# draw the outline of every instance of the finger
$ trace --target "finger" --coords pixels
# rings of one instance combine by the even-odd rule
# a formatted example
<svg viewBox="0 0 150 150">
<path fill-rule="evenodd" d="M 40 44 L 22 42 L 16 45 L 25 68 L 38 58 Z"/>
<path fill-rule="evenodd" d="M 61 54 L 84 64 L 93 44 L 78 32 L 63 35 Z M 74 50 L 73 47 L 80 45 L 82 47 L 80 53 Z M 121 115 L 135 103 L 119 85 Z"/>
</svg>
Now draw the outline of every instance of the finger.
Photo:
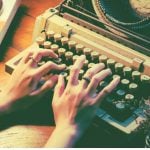
<svg viewBox="0 0 150 150">
<path fill-rule="evenodd" d="M 104 69 L 105 65 L 102 63 L 98 63 L 100 64 L 95 64 L 94 67 L 90 68 L 85 74 L 84 77 L 88 77 L 90 80 L 93 76 L 94 75 L 103 69 Z M 88 84 L 87 81 L 83 80 L 82 79 L 81 84 L 82 84 L 84 88 L 86 88 Z"/>
<path fill-rule="evenodd" d="M 29 64 L 34 66 L 38 64 L 37 63 L 43 58 L 41 57 L 47 57 L 58 58 L 57 54 L 55 54 L 52 50 L 46 49 L 45 49 L 40 50 L 42 49 L 39 50 L 35 53 L 34 53 L 32 57 L 34 59 L 30 61 Z M 33 61 L 34 60 L 36 61 Z"/>
<path fill-rule="evenodd" d="M 101 101 L 106 95 L 110 94 L 113 90 L 114 89 L 116 88 L 120 81 L 120 77 L 117 77 L 111 81 L 108 85 L 109 86 L 107 86 L 96 96 L 95 100 L 98 105 L 99 105 Z"/>
<path fill-rule="evenodd" d="M 56 83 L 58 79 L 58 76 L 56 75 L 54 76 L 53 76 L 46 81 L 45 82 L 41 87 L 34 91 L 30 94 L 31 96 L 36 95 L 38 95 L 45 92 L 50 89 L 52 89 L 52 88 Z"/>
<path fill-rule="evenodd" d="M 66 66 L 65 64 L 59 65 L 56 64 L 50 61 L 48 62 L 36 69 L 36 73 L 35 74 L 40 77 L 44 76 L 45 75 L 49 72 L 53 70 L 63 70 L 67 67 Z"/>
<path fill-rule="evenodd" d="M 93 76 L 91 81 L 87 88 L 87 93 L 93 93 L 94 90 L 94 93 L 97 87 L 100 82 L 101 81 L 111 74 L 111 70 L 109 69 L 104 69 L 106 70 L 102 70 L 102 71 L 98 73 Z"/>
<path fill-rule="evenodd" d="M 20 63 L 27 63 L 30 59 L 30 58 L 33 54 L 35 52 L 31 51 L 27 50 L 29 51 L 26 51 L 25 56 L 24 55 L 20 61 Z"/>
<path fill-rule="evenodd" d="M 64 77 L 61 75 L 59 75 L 58 82 L 55 88 L 54 95 L 54 96 L 59 97 L 63 94 L 65 88 L 65 84 Z"/>
<path fill-rule="evenodd" d="M 79 57 L 75 62 L 75 63 L 71 69 L 69 79 L 68 84 L 77 84 L 78 82 L 79 73 L 85 61 L 85 56 L 83 55 Z"/>
</svg>

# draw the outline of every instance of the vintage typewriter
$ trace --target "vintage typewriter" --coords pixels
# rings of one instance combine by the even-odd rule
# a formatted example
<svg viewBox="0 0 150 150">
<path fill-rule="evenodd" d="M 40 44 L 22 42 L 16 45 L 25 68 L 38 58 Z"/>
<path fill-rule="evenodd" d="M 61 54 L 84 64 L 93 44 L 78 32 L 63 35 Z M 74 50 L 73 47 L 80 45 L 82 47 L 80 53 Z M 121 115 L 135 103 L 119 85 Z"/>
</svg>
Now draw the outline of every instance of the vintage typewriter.
<svg viewBox="0 0 150 150">
<path fill-rule="evenodd" d="M 37 17 L 33 34 L 33 44 L 27 50 L 33 47 L 50 48 L 59 55 L 59 59 L 53 61 L 57 63 L 66 63 L 69 69 L 61 73 L 67 78 L 70 66 L 72 65 L 79 55 L 85 55 L 87 59 L 85 62 L 84 66 L 80 73 L 80 79 L 82 79 L 84 72 L 94 64 L 101 62 L 105 64 L 105 66 L 111 69 L 113 73 L 111 79 L 117 76 L 121 77 L 120 85 L 113 91 L 111 95 L 107 96 L 100 106 L 97 112 L 94 124 L 97 126 L 99 125 L 111 133 L 115 133 L 118 135 L 123 134 L 128 136 L 133 135 L 138 131 L 142 124 L 146 119 L 142 105 L 149 101 L 150 95 L 149 93 L 150 89 L 150 58 L 149 60 L 150 52 L 150 41 L 148 36 L 143 33 L 134 33 L 143 26 L 146 34 L 149 23 L 149 18 L 143 19 L 143 21 L 137 20 L 135 21 L 143 23 L 134 23 L 136 27 L 135 29 L 132 24 L 127 27 L 118 24 L 110 21 L 105 18 L 101 20 L 100 5 L 104 10 L 103 1 L 93 0 L 67 0 L 55 8 L 51 8 L 45 11 L 44 13 Z M 26 51 L 26 50 L 15 57 L 6 63 L 6 72 L 11 74 Z M 107 85 L 110 79 L 110 78 L 99 83 L 98 91 L 99 90 Z M 41 65 L 46 62 L 41 61 L 38 65 Z"/>
</svg>

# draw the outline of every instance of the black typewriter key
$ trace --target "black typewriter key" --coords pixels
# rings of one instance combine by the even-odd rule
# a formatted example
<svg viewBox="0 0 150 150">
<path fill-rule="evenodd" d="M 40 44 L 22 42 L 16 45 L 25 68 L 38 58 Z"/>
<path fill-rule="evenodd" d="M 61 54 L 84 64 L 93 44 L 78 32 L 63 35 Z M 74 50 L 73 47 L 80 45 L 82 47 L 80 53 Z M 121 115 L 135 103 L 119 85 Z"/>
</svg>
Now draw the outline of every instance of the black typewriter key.
<svg viewBox="0 0 150 150">
<path fill-rule="evenodd" d="M 106 67 L 107 63 L 107 59 L 109 58 L 105 55 L 101 55 L 100 57 L 99 55 L 99 62 L 106 64 L 105 65 Z"/>
<path fill-rule="evenodd" d="M 41 48 L 45 47 L 43 45 L 45 40 L 46 39 L 42 37 L 38 37 L 37 36 L 36 41 L 40 48 Z"/>
<path fill-rule="evenodd" d="M 108 59 L 107 62 L 107 67 L 110 68 L 113 73 L 115 72 L 115 63 L 116 63 L 114 59 Z"/>
<path fill-rule="evenodd" d="M 76 47 L 76 54 L 78 55 L 82 55 L 83 53 L 84 46 L 81 44 L 77 44 Z"/>
<path fill-rule="evenodd" d="M 62 48 L 59 48 L 58 50 L 58 54 L 60 58 L 61 58 L 64 63 L 66 59 L 65 57 L 66 49 Z"/>
<path fill-rule="evenodd" d="M 96 63 L 94 64 L 99 63 L 99 52 L 93 51 L 92 53 L 91 51 L 91 56 L 92 62 Z"/>
<path fill-rule="evenodd" d="M 149 99 L 150 97 L 150 77 L 146 75 L 141 75 L 141 89 L 142 95 L 145 99 Z"/>
<path fill-rule="evenodd" d="M 128 67 L 124 67 L 123 69 L 124 75 L 124 77 L 130 80 L 132 79 L 132 68 Z"/>
<path fill-rule="evenodd" d="M 74 54 L 76 54 L 76 48 L 75 47 L 77 43 L 76 42 L 71 40 L 71 41 L 68 42 L 69 50 Z"/>
<path fill-rule="evenodd" d="M 61 36 L 62 38 L 61 34 L 57 33 L 58 34 L 54 34 L 54 40 L 57 45 L 59 45 L 60 48 L 61 46 Z"/>
<path fill-rule="evenodd" d="M 134 82 L 139 83 L 140 83 L 141 73 L 138 71 L 133 71 L 132 74 L 132 78 Z"/>
<path fill-rule="evenodd" d="M 63 37 L 62 36 L 61 41 L 62 48 L 65 48 L 67 51 L 69 49 L 68 44 L 69 39 L 67 37 Z"/>
<path fill-rule="evenodd" d="M 56 53 L 58 53 L 59 45 L 55 44 L 52 44 L 51 46 L 51 50 L 55 52 Z"/>
<path fill-rule="evenodd" d="M 49 31 L 47 31 L 46 34 L 46 40 L 52 42 L 53 44 L 54 40 L 54 36 L 55 32 L 51 30 Z"/>
<path fill-rule="evenodd" d="M 45 41 L 43 45 L 45 49 L 50 49 L 51 47 L 51 42 L 49 41 Z"/>
<path fill-rule="evenodd" d="M 116 74 L 120 74 L 118 75 L 123 76 L 123 66 L 124 68 L 123 64 L 119 63 L 116 63 L 115 66 L 115 70 Z"/>
<path fill-rule="evenodd" d="M 121 85 L 122 89 L 127 90 L 128 90 L 129 85 L 130 81 L 127 79 L 122 79 L 121 81 Z"/>
<path fill-rule="evenodd" d="M 91 55 L 92 49 L 88 48 L 84 48 L 83 51 L 85 55 L 87 60 L 90 62 L 91 60 Z"/>
<path fill-rule="evenodd" d="M 134 95 L 130 94 L 126 94 L 125 97 L 125 102 L 132 105 L 134 101 Z"/>
<path fill-rule="evenodd" d="M 73 52 L 69 52 L 69 51 L 65 53 L 66 61 L 66 63 L 68 66 L 73 64 Z"/>
</svg>

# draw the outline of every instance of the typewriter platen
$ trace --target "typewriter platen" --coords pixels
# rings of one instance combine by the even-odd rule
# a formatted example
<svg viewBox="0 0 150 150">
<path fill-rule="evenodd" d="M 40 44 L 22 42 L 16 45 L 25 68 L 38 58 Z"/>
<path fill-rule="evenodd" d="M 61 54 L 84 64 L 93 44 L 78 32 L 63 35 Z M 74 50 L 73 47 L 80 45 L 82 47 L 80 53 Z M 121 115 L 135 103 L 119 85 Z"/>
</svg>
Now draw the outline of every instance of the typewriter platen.
<svg viewBox="0 0 150 150">
<path fill-rule="evenodd" d="M 92 10 L 89 11 L 78 5 L 73 1 L 64 1 L 59 7 L 50 9 L 45 11 L 44 13 L 37 17 L 33 34 L 33 43 L 32 47 L 50 48 L 58 54 L 59 54 L 60 58 L 54 62 L 61 63 L 65 63 L 69 66 L 67 71 L 61 73 L 67 78 L 69 72 L 69 68 L 77 58 L 78 56 L 83 54 L 86 55 L 87 60 L 83 68 L 80 73 L 80 77 L 81 79 L 85 71 L 89 68 L 95 63 L 103 62 L 105 66 L 111 68 L 113 75 L 109 78 L 99 84 L 98 90 L 100 90 L 108 84 L 109 80 L 119 75 L 121 78 L 121 82 L 119 86 L 112 92 L 112 94 L 105 98 L 97 112 L 96 117 L 95 123 L 103 122 L 111 127 L 120 132 L 125 134 L 130 135 L 136 131 L 140 127 L 142 122 L 146 119 L 142 108 L 140 104 L 146 102 L 144 101 L 149 101 L 150 79 L 150 67 L 149 50 L 148 48 L 149 42 L 146 37 L 146 39 L 142 39 L 146 46 L 137 43 L 142 38 L 137 35 L 117 27 L 112 26 L 99 21 L 98 20 Z M 6 63 L 6 71 L 10 74 L 14 70 L 17 64 L 22 57 L 26 51 L 26 50 L 21 53 Z M 112 29 L 124 33 L 134 40 L 132 41 L 117 35 L 112 32 L 105 27 L 107 26 Z M 43 61 L 38 64 L 42 65 Z M 75 9 L 78 7 L 80 9 Z"/>
</svg>

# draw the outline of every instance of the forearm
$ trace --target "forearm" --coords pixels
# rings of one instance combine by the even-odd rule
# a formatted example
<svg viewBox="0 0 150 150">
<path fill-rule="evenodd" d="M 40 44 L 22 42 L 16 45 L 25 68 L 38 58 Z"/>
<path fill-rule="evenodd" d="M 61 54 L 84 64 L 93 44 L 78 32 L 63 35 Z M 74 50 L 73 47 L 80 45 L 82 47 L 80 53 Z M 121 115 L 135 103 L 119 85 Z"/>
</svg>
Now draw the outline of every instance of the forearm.
<svg viewBox="0 0 150 150">
<path fill-rule="evenodd" d="M 66 127 L 66 128 L 61 127 L 59 128 L 55 128 L 55 129 L 52 134 L 50 138 L 48 140 L 45 146 L 46 147 L 64 148 L 65 147 L 73 147 L 74 145 L 81 135 L 81 132 L 79 131 L 75 128 L 70 127 Z"/>
</svg>

